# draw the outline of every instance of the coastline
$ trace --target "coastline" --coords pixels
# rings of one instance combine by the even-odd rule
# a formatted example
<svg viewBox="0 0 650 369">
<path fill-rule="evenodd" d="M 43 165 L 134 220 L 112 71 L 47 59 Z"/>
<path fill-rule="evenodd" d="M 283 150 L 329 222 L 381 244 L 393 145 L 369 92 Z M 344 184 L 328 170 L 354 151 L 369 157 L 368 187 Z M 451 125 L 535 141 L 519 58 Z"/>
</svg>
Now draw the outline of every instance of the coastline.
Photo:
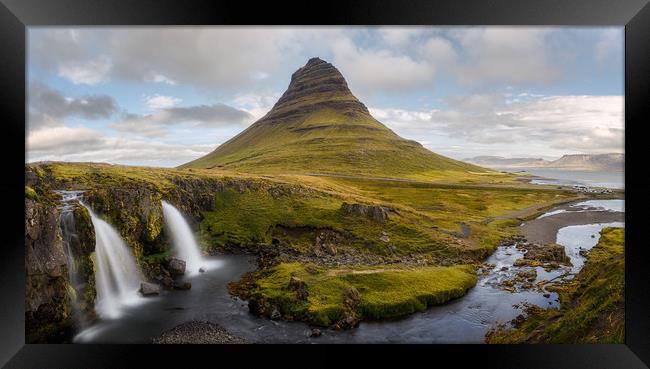
<svg viewBox="0 0 650 369">
<path fill-rule="evenodd" d="M 569 211 L 541 218 L 534 219 L 524 222 L 520 227 L 521 234 L 530 242 L 544 244 L 555 242 L 558 230 L 565 227 L 573 225 L 582 225 L 598 223 L 625 222 L 625 212 L 599 211 L 595 210 L 593 211 Z M 569 210 L 572 204 L 566 204 L 550 210 Z"/>
</svg>

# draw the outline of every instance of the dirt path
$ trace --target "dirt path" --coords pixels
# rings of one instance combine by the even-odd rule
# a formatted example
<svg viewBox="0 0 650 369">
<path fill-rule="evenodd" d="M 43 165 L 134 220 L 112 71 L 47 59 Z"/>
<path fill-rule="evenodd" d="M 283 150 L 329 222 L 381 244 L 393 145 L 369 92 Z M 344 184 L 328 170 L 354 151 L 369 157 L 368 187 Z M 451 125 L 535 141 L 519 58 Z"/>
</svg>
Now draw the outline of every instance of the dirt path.
<svg viewBox="0 0 650 369">
<path fill-rule="evenodd" d="M 573 203 L 577 201 L 582 201 L 590 199 L 585 196 L 577 196 L 570 199 L 559 201 L 549 202 L 538 204 L 533 205 L 501 215 L 490 218 L 487 222 L 488 223 L 494 220 L 514 219 L 526 217 L 543 210 L 562 205 L 567 204 Z"/>
<path fill-rule="evenodd" d="M 350 274 L 362 275 L 367 274 L 373 274 L 391 271 L 402 271 L 405 269 L 385 268 L 380 268 L 376 269 L 359 270 L 347 269 L 333 269 L 328 271 L 327 276 L 334 276 Z"/>
</svg>

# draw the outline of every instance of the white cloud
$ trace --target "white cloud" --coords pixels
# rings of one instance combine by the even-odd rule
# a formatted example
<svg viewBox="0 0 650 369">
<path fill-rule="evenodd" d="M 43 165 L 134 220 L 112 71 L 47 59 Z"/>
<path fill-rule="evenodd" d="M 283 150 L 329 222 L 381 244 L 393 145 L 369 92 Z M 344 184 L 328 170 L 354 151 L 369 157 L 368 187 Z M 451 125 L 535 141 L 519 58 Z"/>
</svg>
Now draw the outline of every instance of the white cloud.
<svg viewBox="0 0 650 369">
<path fill-rule="evenodd" d="M 623 149 L 624 129 L 623 96 L 551 96 L 498 105 L 491 109 L 476 110 L 462 109 L 452 111 L 436 112 L 432 117 L 432 121 L 443 126 L 451 136 L 460 136 L 470 141 L 489 144 L 508 143 L 520 146 L 527 142 L 533 141 L 544 142 L 553 149 L 569 152 L 587 152 L 591 153 L 616 151 L 620 153 Z"/>
<path fill-rule="evenodd" d="M 452 44 L 449 40 L 439 37 L 432 37 L 419 46 L 418 51 L 422 56 L 423 58 L 429 62 L 439 66 L 449 66 L 457 62 L 458 56 Z"/>
<path fill-rule="evenodd" d="M 460 81 L 466 84 L 477 84 L 498 83 L 516 85 L 520 85 L 532 83 L 541 84 L 548 84 L 556 80 L 559 76 L 559 66 L 550 63 L 545 37 L 552 31 L 547 28 L 513 27 L 473 27 L 455 30 L 449 34 L 455 38 L 463 49 L 465 56 L 463 62 L 459 65 L 456 73 Z"/>
<path fill-rule="evenodd" d="M 216 145 L 182 145 L 157 141 L 147 140 L 128 139 L 104 136 L 100 132 L 87 128 L 53 127 L 31 132 L 27 139 L 28 157 L 28 162 L 53 160 L 60 161 L 82 161 L 103 162 L 117 164 L 176 166 L 197 158 L 208 153 L 214 149 Z"/>
<path fill-rule="evenodd" d="M 176 81 L 173 80 L 161 74 L 152 71 L 145 75 L 144 80 L 145 82 L 162 83 L 170 85 L 176 85 Z"/>
<path fill-rule="evenodd" d="M 416 38 L 424 34 L 426 30 L 420 27 L 381 27 L 378 31 L 381 36 L 385 42 L 392 46 L 404 46 L 409 44 Z"/>
<path fill-rule="evenodd" d="M 84 150 L 89 149 L 101 141 L 101 136 L 97 131 L 83 127 L 78 127 L 57 126 L 53 127 L 47 127 L 30 132 L 27 141 L 27 148 L 29 153 L 37 155 L 42 152 L 57 153 L 66 153 L 72 151 Z"/>
<path fill-rule="evenodd" d="M 380 108 L 368 108 L 372 116 L 381 122 L 386 124 L 392 129 L 396 130 L 403 129 L 423 129 L 427 130 L 432 129 L 431 118 L 434 111 L 415 111 L 393 108 L 382 109 Z"/>
<path fill-rule="evenodd" d="M 332 47 L 335 57 L 334 63 L 342 72 L 352 87 L 357 88 L 368 94 L 375 90 L 389 91 L 399 91 L 427 85 L 432 81 L 434 74 L 433 68 L 425 62 L 419 62 L 404 54 L 397 55 L 387 50 L 380 50 L 360 49 L 349 39 L 343 38 L 335 42 Z"/>
<path fill-rule="evenodd" d="M 112 65 L 110 59 L 106 57 L 101 57 L 87 61 L 67 63 L 59 66 L 58 72 L 59 76 L 67 79 L 75 84 L 80 84 L 95 85 L 109 81 L 109 72 L 111 71 Z"/>
<path fill-rule="evenodd" d="M 622 152 L 624 139 L 624 101 L 622 96 L 563 96 L 533 97 L 506 105 L 504 96 L 499 102 L 499 94 L 460 97 L 452 98 L 449 104 L 451 110 L 412 111 L 399 109 L 370 109 L 373 116 L 391 128 L 421 142 L 432 141 L 432 137 L 444 134 L 450 139 L 465 142 L 469 150 L 473 144 L 479 144 L 487 151 L 492 147 L 496 147 L 505 152 L 517 152 L 534 155 L 559 155 L 578 152 L 593 153 Z"/>
<path fill-rule="evenodd" d="M 235 97 L 234 102 L 237 106 L 251 114 L 254 120 L 257 120 L 263 117 L 270 110 L 280 97 L 282 93 L 268 93 L 264 94 L 243 94 Z"/>
<path fill-rule="evenodd" d="M 166 108 L 170 108 L 176 105 L 182 101 L 182 99 L 170 96 L 160 95 L 157 94 L 153 96 L 149 96 L 145 97 L 145 103 L 147 107 L 151 110 L 157 110 Z"/>
</svg>

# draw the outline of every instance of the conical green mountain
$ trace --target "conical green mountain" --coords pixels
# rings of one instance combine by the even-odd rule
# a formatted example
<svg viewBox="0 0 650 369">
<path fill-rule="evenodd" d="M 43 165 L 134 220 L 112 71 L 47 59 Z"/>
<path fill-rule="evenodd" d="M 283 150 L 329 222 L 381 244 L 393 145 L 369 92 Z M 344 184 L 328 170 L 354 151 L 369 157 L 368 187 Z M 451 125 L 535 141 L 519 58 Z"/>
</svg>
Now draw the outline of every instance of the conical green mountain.
<svg viewBox="0 0 650 369">
<path fill-rule="evenodd" d="M 343 76 L 333 65 L 318 58 L 312 58 L 292 75 L 288 89 L 266 115 L 209 154 L 181 166 L 181 168 L 221 168 L 242 172 L 275 174 L 294 173 L 321 173 L 419 179 L 454 176 L 452 173 L 487 172 L 487 169 L 458 161 L 433 153 L 414 141 L 402 138 L 371 116 L 367 108 L 351 93 Z"/>
</svg>

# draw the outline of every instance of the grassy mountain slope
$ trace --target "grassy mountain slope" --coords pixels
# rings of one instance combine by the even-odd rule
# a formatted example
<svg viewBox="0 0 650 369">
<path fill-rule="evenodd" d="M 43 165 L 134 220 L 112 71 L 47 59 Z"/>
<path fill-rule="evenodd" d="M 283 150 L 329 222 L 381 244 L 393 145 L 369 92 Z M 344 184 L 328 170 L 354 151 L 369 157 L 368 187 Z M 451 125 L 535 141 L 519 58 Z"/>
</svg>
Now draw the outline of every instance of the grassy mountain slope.
<svg viewBox="0 0 650 369">
<path fill-rule="evenodd" d="M 371 116 L 367 109 L 350 91 L 344 78 L 334 66 L 317 58 L 312 58 L 305 66 L 294 73 L 288 89 L 268 114 L 206 156 L 181 166 L 181 168 L 221 168 L 243 172 L 264 173 L 334 173 L 354 175 L 418 179 L 449 177 L 449 173 L 491 173 L 487 169 L 458 161 L 433 153 L 414 141 L 403 139 Z"/>
</svg>

